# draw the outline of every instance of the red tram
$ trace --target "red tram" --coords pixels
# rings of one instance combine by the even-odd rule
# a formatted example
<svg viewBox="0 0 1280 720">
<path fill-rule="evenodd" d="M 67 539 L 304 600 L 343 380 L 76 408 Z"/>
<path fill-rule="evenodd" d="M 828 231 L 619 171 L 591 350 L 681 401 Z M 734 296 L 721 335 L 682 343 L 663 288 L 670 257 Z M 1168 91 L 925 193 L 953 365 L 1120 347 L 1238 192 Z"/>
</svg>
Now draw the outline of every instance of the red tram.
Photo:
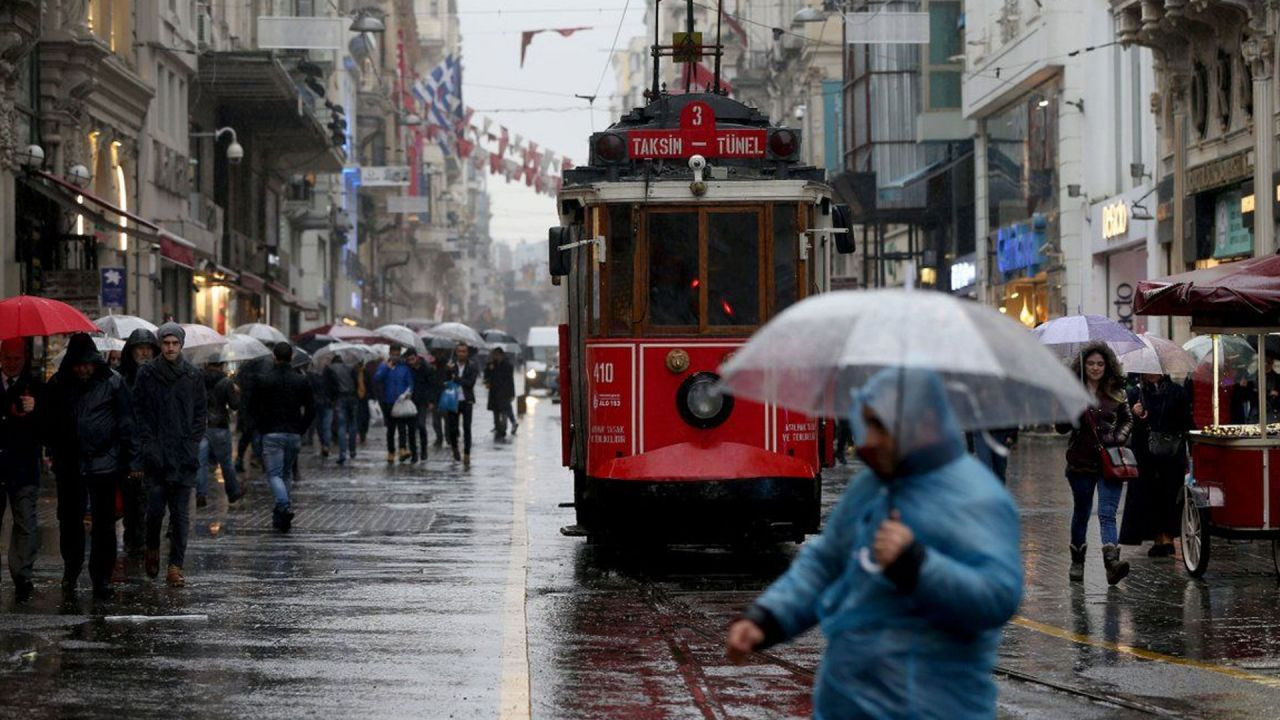
<svg viewBox="0 0 1280 720">
<path fill-rule="evenodd" d="M 562 226 L 550 229 L 549 272 L 565 290 L 568 323 L 560 329 L 563 463 L 574 470 L 577 525 L 563 531 L 591 539 L 638 538 L 666 542 L 720 542 L 763 537 L 799 541 L 819 528 L 821 469 L 831 466 L 831 422 L 718 393 L 717 369 L 760 325 L 805 296 L 827 290 L 834 252 L 852 252 L 847 209 L 834 203 L 822 169 L 800 165 L 800 133 L 773 125 L 754 108 L 714 93 L 660 94 L 607 129 L 590 136 L 590 163 L 568 171 L 557 200 Z"/>
</svg>

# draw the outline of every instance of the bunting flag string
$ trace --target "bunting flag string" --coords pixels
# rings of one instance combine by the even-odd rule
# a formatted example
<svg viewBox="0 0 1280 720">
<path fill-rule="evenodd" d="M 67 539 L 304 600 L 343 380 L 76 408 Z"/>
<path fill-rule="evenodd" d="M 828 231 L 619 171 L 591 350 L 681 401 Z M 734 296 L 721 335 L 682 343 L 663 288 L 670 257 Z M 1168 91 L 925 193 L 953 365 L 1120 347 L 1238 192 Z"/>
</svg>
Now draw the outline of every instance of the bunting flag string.
<svg viewBox="0 0 1280 720">
<path fill-rule="evenodd" d="M 512 134 L 506 126 L 498 124 L 490 117 L 475 117 L 475 110 L 462 102 L 461 58 L 449 55 L 424 77 L 414 79 L 409 85 L 405 103 L 412 105 L 414 100 L 422 106 L 423 126 L 415 131 L 416 148 L 427 142 L 435 142 L 446 156 L 454 156 L 477 171 L 503 176 L 507 183 L 522 181 L 539 193 L 554 195 L 563 185 L 563 173 L 574 166 L 570 160 L 519 134 Z M 568 28 L 569 34 L 583 28 Z M 560 175 L 550 174 L 558 170 Z"/>
</svg>

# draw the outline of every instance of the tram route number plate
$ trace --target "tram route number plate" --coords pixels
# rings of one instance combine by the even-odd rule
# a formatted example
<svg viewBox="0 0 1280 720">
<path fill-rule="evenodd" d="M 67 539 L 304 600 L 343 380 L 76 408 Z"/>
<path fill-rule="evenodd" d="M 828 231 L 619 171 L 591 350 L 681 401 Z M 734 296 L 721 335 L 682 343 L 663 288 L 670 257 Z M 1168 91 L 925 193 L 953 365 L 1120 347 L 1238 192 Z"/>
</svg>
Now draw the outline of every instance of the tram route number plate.
<svg viewBox="0 0 1280 720">
<path fill-rule="evenodd" d="M 764 158 L 766 153 L 767 131 L 763 129 L 745 128 L 717 129 L 713 110 L 708 103 L 699 101 L 688 104 L 682 111 L 678 128 L 630 131 L 627 135 L 629 156 L 634 159 L 677 159 L 690 157 L 695 154 L 710 158 Z"/>
</svg>

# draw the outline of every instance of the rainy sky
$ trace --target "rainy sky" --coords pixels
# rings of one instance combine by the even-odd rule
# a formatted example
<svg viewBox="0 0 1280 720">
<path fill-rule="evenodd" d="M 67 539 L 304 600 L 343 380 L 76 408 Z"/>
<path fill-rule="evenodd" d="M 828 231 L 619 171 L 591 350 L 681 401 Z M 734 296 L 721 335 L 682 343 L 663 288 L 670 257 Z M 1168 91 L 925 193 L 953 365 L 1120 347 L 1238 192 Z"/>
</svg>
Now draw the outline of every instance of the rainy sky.
<svg viewBox="0 0 1280 720">
<path fill-rule="evenodd" d="M 643 33 L 645 0 L 458 0 L 464 64 L 464 101 L 476 110 L 475 125 L 482 125 L 485 116 L 507 127 L 512 136 L 520 135 L 579 163 L 586 160 L 587 137 L 592 129 L 592 115 L 598 130 L 612 122 L 607 110 L 616 79 L 609 63 L 609 50 L 622 22 L 617 46 L 624 47 L 630 37 Z M 493 213 L 491 233 L 495 240 L 509 243 L 544 239 L 546 227 L 558 224 L 553 200 L 519 183 L 507 184 L 500 176 L 489 176 Z M 583 26 L 592 28 L 564 37 L 551 32 L 535 36 L 528 49 L 524 68 L 520 67 L 521 31 Z M 599 94 L 594 112 L 587 110 L 587 101 L 575 98 L 573 94 Z"/>
</svg>

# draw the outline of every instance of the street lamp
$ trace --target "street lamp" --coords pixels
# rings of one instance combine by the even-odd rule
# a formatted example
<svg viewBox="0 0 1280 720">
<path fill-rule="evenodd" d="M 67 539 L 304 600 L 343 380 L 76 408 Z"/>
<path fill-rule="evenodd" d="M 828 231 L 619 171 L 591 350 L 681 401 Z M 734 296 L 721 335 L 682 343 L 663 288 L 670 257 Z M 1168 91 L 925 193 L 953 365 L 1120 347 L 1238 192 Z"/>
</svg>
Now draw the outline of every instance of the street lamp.
<svg viewBox="0 0 1280 720">
<path fill-rule="evenodd" d="M 91 174 L 87 167 L 82 164 L 77 164 L 68 169 L 68 178 L 70 182 L 78 187 L 85 187 L 92 178 Z"/>
<path fill-rule="evenodd" d="M 35 144 L 31 144 L 18 154 L 18 158 L 19 164 L 28 169 L 37 170 L 42 166 L 46 155 L 40 145 Z"/>
</svg>

